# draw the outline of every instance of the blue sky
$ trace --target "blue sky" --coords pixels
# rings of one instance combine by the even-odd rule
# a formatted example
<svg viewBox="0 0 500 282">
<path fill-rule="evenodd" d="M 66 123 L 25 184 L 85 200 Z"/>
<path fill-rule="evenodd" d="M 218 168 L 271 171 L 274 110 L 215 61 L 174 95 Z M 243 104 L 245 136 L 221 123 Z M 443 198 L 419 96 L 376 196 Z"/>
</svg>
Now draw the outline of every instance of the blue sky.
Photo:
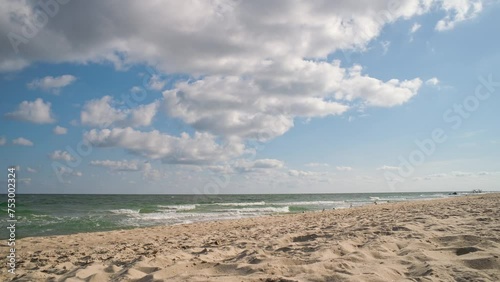
<svg viewBox="0 0 500 282">
<path fill-rule="evenodd" d="M 18 166 L 19 191 L 27 193 L 300 193 L 448 191 L 480 189 L 500 190 L 500 139 L 498 107 L 500 103 L 500 41 L 498 34 L 500 4 L 495 1 L 400 1 L 399 6 L 390 6 L 391 1 L 377 0 L 360 5 L 341 2 L 270 2 L 266 4 L 225 1 L 183 3 L 167 1 L 161 5 L 122 1 L 119 7 L 112 2 L 54 2 L 48 9 L 26 1 L 5 1 L 1 6 L 0 81 L 2 90 L 0 143 L 1 167 Z M 47 20 L 35 24 L 34 33 L 27 32 L 41 12 Z"/>
</svg>

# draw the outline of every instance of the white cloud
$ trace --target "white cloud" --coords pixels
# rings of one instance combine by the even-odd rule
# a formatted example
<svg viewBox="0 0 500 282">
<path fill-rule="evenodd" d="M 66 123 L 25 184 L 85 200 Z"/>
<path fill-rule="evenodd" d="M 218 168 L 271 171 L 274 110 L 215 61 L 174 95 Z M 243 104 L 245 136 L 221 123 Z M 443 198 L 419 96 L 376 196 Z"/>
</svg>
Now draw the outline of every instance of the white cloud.
<svg viewBox="0 0 500 282">
<path fill-rule="evenodd" d="M 5 114 L 7 118 L 40 124 L 51 123 L 56 122 L 51 111 L 51 103 L 49 102 L 45 103 L 41 98 L 39 98 L 32 102 L 27 101 L 23 101 L 18 107 L 16 111 Z"/>
<path fill-rule="evenodd" d="M 183 82 L 177 83 L 175 88 L 162 92 L 165 99 L 164 104 L 167 114 L 181 119 L 198 130 L 210 132 L 217 135 L 267 140 L 283 134 L 293 126 L 295 117 L 311 118 L 342 114 L 350 108 L 343 103 L 359 100 L 371 106 L 391 107 L 405 103 L 416 94 L 421 84 L 420 78 L 401 81 L 394 79 L 384 82 L 362 74 L 362 69 L 359 65 L 347 70 L 340 67 L 339 62 L 328 63 L 292 59 L 288 61 L 273 62 L 269 60 L 262 64 L 260 70 L 252 77 L 241 78 L 236 76 L 209 76 L 191 83 Z"/>
<path fill-rule="evenodd" d="M 350 171 L 354 168 L 347 166 L 338 166 L 337 165 L 336 170 L 341 171 Z"/>
<path fill-rule="evenodd" d="M 132 127 L 149 126 L 152 122 L 155 115 L 156 115 L 159 104 L 157 101 L 150 104 L 141 105 L 131 109 L 127 108 L 123 109 L 119 109 L 112 107 L 118 103 L 110 96 L 105 96 L 100 99 L 96 99 L 86 102 L 80 116 L 82 125 L 84 125 L 103 128 L 116 126 L 121 127 Z"/>
<path fill-rule="evenodd" d="M 66 151 L 57 150 L 49 154 L 49 158 L 53 160 L 63 160 L 68 162 L 74 160 L 74 157 Z"/>
<path fill-rule="evenodd" d="M 57 167 L 56 168 L 56 174 L 60 180 L 61 180 L 66 183 L 71 183 L 71 181 L 63 179 L 66 178 L 66 176 L 74 176 L 79 177 L 83 176 L 83 173 L 70 168 L 65 166 L 59 166 Z"/>
<path fill-rule="evenodd" d="M 81 124 L 84 125 L 100 127 L 107 127 L 117 122 L 127 120 L 127 114 L 122 110 L 116 109 L 111 106 L 111 103 L 113 103 L 113 98 L 110 96 L 105 96 L 100 99 L 96 99 L 86 102 L 81 113 Z"/>
<path fill-rule="evenodd" d="M 21 137 L 20 137 L 18 138 L 17 138 L 13 140 L 12 139 L 13 144 L 23 146 L 33 146 L 34 144 L 33 142 L 25 138 Z"/>
<path fill-rule="evenodd" d="M 150 162 L 146 162 L 138 160 L 123 160 L 119 161 L 107 160 L 94 160 L 90 162 L 90 165 L 95 166 L 108 168 L 112 172 L 142 172 L 142 178 L 150 182 L 154 182 L 161 179 L 166 175 L 159 170 L 154 168 L 153 167 Z"/>
<path fill-rule="evenodd" d="M 455 178 L 475 177 L 480 176 L 489 176 L 494 175 L 499 173 L 497 172 L 491 172 L 485 171 L 475 172 L 453 171 L 452 172 L 446 173 L 437 173 L 426 175 L 422 177 L 415 177 L 414 180 L 430 180 L 441 179 L 446 178 L 444 179 Z"/>
<path fill-rule="evenodd" d="M 136 160 L 132 161 L 124 160 L 120 161 L 104 160 L 94 160 L 89 163 L 93 166 L 96 166 L 105 167 L 110 169 L 114 171 L 138 171 L 144 168 L 144 162 L 140 163 L 142 162 Z"/>
<path fill-rule="evenodd" d="M 413 34 L 418 31 L 421 27 L 422 26 L 418 23 L 414 23 L 410 29 L 410 42 L 414 41 L 413 40 Z"/>
<path fill-rule="evenodd" d="M 445 16 L 435 28 L 452 28 L 456 22 L 463 21 L 475 17 L 482 9 L 482 1 L 476 0 L 451 1 L 433 0 L 404 0 L 396 2 L 389 0 L 379 0 L 360 3 L 349 1 L 337 2 L 319 1 L 279 1 L 264 5 L 260 2 L 234 1 L 176 1 L 139 3 L 131 0 L 118 3 L 103 1 L 72 3 L 64 6 L 64 17 L 50 18 L 50 24 L 39 30 L 39 36 L 29 39 L 29 44 L 21 42 L 17 47 L 22 57 L 17 56 L 9 40 L 2 41 L 0 48 L 0 59 L 3 69 L 12 70 L 24 67 L 35 61 L 60 62 L 113 62 L 119 69 L 135 63 L 144 62 L 158 66 L 163 72 L 172 72 L 206 74 L 234 72 L 246 72 L 262 58 L 271 57 L 275 58 L 292 54 L 304 58 L 323 58 L 336 50 L 363 49 L 372 40 L 378 36 L 385 25 L 434 11 L 444 10 Z M 12 1 L 3 2 L 0 8 L 2 23 L 0 30 L 2 34 L 22 34 L 26 24 L 25 19 L 35 19 L 36 2 Z M 86 26 L 85 31 L 75 30 L 74 26 Z M 94 15 L 91 22 L 85 15 Z"/>
<path fill-rule="evenodd" d="M 139 3 L 125 0 L 119 3 L 100 1 L 90 4 L 86 1 L 64 6 L 65 17 L 54 17 L 29 44 L 19 44 L 21 58 L 14 56 L 8 40 L 0 42 L 0 61 L 9 62 L 5 69 L 21 68 L 33 62 L 113 63 L 119 69 L 135 64 L 154 65 L 160 73 L 145 79 L 145 87 L 157 90 L 165 89 L 164 74 L 187 74 L 193 81 L 178 82 L 173 89 L 164 92 L 164 108 L 167 114 L 180 119 L 197 130 L 226 138 L 244 138 L 268 140 L 283 134 L 293 127 L 296 118 L 319 118 L 344 113 L 355 105 L 382 107 L 390 107 L 404 104 L 417 94 L 422 83 L 421 79 L 412 77 L 381 80 L 363 73 L 361 66 L 343 67 L 337 62 L 326 62 L 328 55 L 340 50 L 364 51 L 370 42 L 377 38 L 385 26 L 403 20 L 408 20 L 432 11 L 444 11 L 446 25 L 471 18 L 481 10 L 480 1 L 461 1 L 421 0 L 403 0 L 395 3 L 391 0 L 376 0 L 361 4 L 354 2 L 279 1 L 264 5 L 250 1 L 176 1 Z M 110 97 L 88 102 L 81 116 L 82 124 L 98 128 L 149 126 L 156 112 L 156 106 L 151 104 L 134 109 L 116 109 Z M 33 18 L 32 2 L 10 2 L 0 4 L 1 31 L 22 34 L 24 26 L 22 19 Z M 62 86 L 55 83 L 59 78 L 52 78 L 50 83 L 36 83 L 33 85 Z M 86 32 L 74 30 L 73 26 L 86 26 Z M 94 15 L 89 23 L 87 15 Z"/>
<path fill-rule="evenodd" d="M 253 161 L 243 160 L 237 160 L 233 166 L 236 171 L 241 172 L 253 172 L 264 171 L 270 169 L 279 169 L 284 167 L 284 162 L 274 159 L 258 159 Z"/>
<path fill-rule="evenodd" d="M 160 170 L 156 169 L 154 169 L 150 163 L 145 163 L 143 167 L 143 179 L 148 180 L 146 181 L 152 182 L 157 181 L 164 177 L 164 175 Z"/>
<path fill-rule="evenodd" d="M 451 174 L 456 177 L 465 177 L 472 176 L 475 174 L 473 173 L 467 172 L 457 171 L 453 171 Z"/>
<path fill-rule="evenodd" d="M 297 170 L 289 170 L 288 173 L 290 176 L 299 177 L 315 176 L 318 175 L 318 172 L 309 171 Z"/>
<path fill-rule="evenodd" d="M 417 32 L 421 27 L 422 26 L 418 23 L 414 23 L 411 28 L 410 31 L 411 34 Z"/>
<path fill-rule="evenodd" d="M 186 133 L 182 133 L 180 137 L 176 137 L 161 133 L 156 130 L 148 132 L 137 131 L 129 127 L 125 128 L 118 128 L 98 130 L 94 129 L 84 134 L 85 139 L 95 146 L 100 147 L 121 147 L 133 153 L 152 159 L 160 159 L 166 163 L 193 164 L 208 164 L 227 160 L 241 155 L 246 152 L 244 145 L 238 142 L 234 142 L 218 143 L 215 137 L 212 134 L 196 132 L 192 138 Z"/>
<path fill-rule="evenodd" d="M 441 8 L 447 12 L 447 15 L 437 23 L 435 29 L 439 31 L 444 31 L 452 29 L 456 26 L 456 24 L 461 22 L 475 18 L 483 9 L 483 0 L 462 0 L 460 1 L 442 1 Z"/>
<path fill-rule="evenodd" d="M 154 102 L 149 104 L 143 105 L 141 105 L 131 110 L 130 111 L 130 115 L 128 124 L 133 127 L 142 126 L 147 126 L 151 124 L 159 106 L 159 102 Z"/>
<path fill-rule="evenodd" d="M 18 71 L 23 69 L 30 65 L 30 62 L 27 60 L 17 57 L 18 58 L 7 58 L 4 60 L 0 60 L 0 72 L 7 72 Z"/>
<path fill-rule="evenodd" d="M 391 171 L 395 171 L 400 169 L 400 167 L 392 166 L 384 165 L 376 169 L 378 170 Z"/>
<path fill-rule="evenodd" d="M 27 167 L 26 170 L 31 173 L 37 173 L 37 170 L 30 167 Z"/>
<path fill-rule="evenodd" d="M 7 139 L 3 136 L 1 136 L 0 139 L 0 146 L 3 146 L 7 143 Z"/>
<path fill-rule="evenodd" d="M 148 82 L 148 88 L 153 90 L 160 91 L 163 89 L 166 83 L 166 81 L 162 79 L 159 75 L 155 74 L 153 75 L 152 75 Z"/>
<path fill-rule="evenodd" d="M 334 173 L 326 172 L 309 171 L 299 170 L 292 170 L 288 170 L 288 171 L 287 175 L 293 178 L 292 182 L 296 183 L 296 181 L 304 181 L 302 185 L 310 185 L 311 182 L 326 183 L 331 183 L 332 179 L 332 177 L 336 175 Z"/>
<path fill-rule="evenodd" d="M 330 165 L 326 163 L 321 163 L 311 162 L 313 163 L 308 163 L 304 165 L 307 167 L 329 167 Z"/>
<path fill-rule="evenodd" d="M 429 180 L 439 178 L 444 178 L 449 177 L 449 175 L 445 173 L 434 173 L 436 174 L 431 174 L 424 177 L 425 180 Z"/>
<path fill-rule="evenodd" d="M 76 81 L 76 76 L 66 74 L 61 76 L 55 77 L 49 76 L 43 77 L 45 78 L 36 79 L 27 84 L 28 88 L 33 89 L 41 89 L 45 91 L 49 91 L 57 95 L 62 88 L 67 86 Z"/>
<path fill-rule="evenodd" d="M 416 95 L 422 83 L 421 79 L 417 78 L 410 80 L 405 80 L 401 81 L 397 79 L 392 79 L 386 82 L 381 81 L 361 74 L 362 68 L 359 66 L 355 66 L 348 70 L 348 78 L 342 82 L 342 87 L 335 95 L 335 97 L 349 101 L 360 99 L 370 106 L 388 107 L 401 105 L 409 101 L 412 97 Z"/>
<path fill-rule="evenodd" d="M 426 85 L 433 86 L 437 86 L 440 82 L 438 78 L 434 77 L 430 79 L 428 79 L 425 83 Z"/>
<path fill-rule="evenodd" d="M 68 129 L 60 126 L 56 126 L 53 130 L 53 133 L 57 135 L 62 135 L 67 134 Z"/>
<path fill-rule="evenodd" d="M 137 86 L 133 86 L 130 90 L 131 93 L 136 94 L 141 93 L 145 91 L 144 88 Z"/>
</svg>

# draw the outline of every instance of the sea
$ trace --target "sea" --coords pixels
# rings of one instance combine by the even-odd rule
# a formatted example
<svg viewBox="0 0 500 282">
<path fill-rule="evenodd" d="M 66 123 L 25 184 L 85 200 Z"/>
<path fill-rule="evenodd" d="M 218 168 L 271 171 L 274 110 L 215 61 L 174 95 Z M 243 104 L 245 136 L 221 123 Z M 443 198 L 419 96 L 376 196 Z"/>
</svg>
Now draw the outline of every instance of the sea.
<svg viewBox="0 0 500 282">
<path fill-rule="evenodd" d="M 459 193 L 453 196 L 448 192 L 420 193 L 367 193 L 345 194 L 294 194 L 208 195 L 70 195 L 40 194 L 16 194 L 16 238 L 69 234 L 86 232 L 115 230 L 164 225 L 188 224 L 193 222 L 235 219 L 267 215 L 308 212 L 326 209 L 342 209 L 376 203 L 394 202 L 454 197 L 468 193 Z M 3 195 L 1 201 L 0 226 L 8 226 L 7 207 L 7 196 Z M 0 232 L 0 238 L 5 239 L 9 234 L 4 227 L 4 232 Z"/>
</svg>

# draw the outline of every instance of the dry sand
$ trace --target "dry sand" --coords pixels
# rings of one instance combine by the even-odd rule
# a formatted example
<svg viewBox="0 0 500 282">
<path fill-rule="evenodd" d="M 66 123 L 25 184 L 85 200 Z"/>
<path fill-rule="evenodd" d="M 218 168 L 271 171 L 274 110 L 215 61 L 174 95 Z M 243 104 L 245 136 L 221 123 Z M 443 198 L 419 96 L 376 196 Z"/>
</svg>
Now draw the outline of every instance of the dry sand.
<svg viewBox="0 0 500 282">
<path fill-rule="evenodd" d="M 7 273 L 3 256 L 0 281 L 33 281 L 500 281 L 500 193 L 439 200 L 374 205 L 351 209 L 192 224 L 61 236 L 27 238 L 19 240 L 16 247 L 19 260 L 16 277 Z M 4 243 L 1 249 L 2 255 L 8 252 Z"/>
</svg>

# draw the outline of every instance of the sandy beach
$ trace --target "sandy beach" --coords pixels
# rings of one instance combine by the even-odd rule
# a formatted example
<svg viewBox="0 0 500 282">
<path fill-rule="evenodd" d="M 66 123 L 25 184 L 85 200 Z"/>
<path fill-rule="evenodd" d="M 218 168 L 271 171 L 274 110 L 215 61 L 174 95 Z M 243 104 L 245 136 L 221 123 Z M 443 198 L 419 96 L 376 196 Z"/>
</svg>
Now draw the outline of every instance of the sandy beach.
<svg viewBox="0 0 500 282">
<path fill-rule="evenodd" d="M 25 238 L 16 241 L 17 263 L 15 276 L 7 272 L 6 257 L 2 255 L 2 269 L 0 275 L 1 281 L 283 281 L 500 281 L 500 193 L 438 200 L 382 204 L 348 209 L 287 215 L 279 215 L 245 219 L 137 229 L 58 236 Z M 2 243 L 1 254 L 9 253 L 6 245 Z"/>
</svg>

